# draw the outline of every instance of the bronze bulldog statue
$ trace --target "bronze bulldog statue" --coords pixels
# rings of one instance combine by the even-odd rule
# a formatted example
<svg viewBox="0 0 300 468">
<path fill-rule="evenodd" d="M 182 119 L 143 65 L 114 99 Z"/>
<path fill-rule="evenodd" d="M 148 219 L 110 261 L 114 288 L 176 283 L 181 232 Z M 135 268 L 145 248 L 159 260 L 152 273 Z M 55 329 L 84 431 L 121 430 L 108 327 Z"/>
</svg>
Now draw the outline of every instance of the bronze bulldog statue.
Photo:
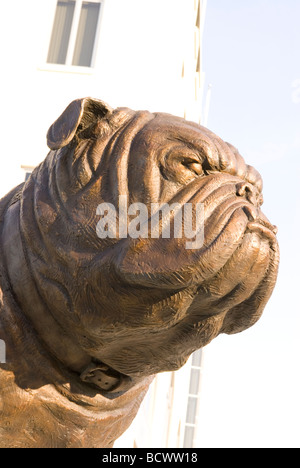
<svg viewBox="0 0 300 468">
<path fill-rule="evenodd" d="M 26 183 L 19 186 L 2 199 L 0 205 L 1 240 L 0 267 L 0 338 L 6 345 L 6 362 L 0 365 L 0 447 L 56 448 L 83 447 L 110 447 L 131 423 L 155 373 L 179 369 L 194 351 L 206 345 L 221 333 L 233 334 L 247 329 L 259 319 L 275 285 L 279 256 L 275 228 L 261 212 L 262 180 L 256 169 L 246 164 L 236 149 L 223 141 L 206 128 L 167 114 L 118 108 L 114 110 L 100 100 L 86 98 L 72 102 L 48 131 L 49 155 L 34 171 Z M 120 196 L 130 205 L 142 203 L 150 209 L 151 205 L 189 204 L 203 206 L 204 239 L 196 248 L 187 248 L 184 236 L 177 236 L 170 228 L 170 236 L 99 235 L 99 205 L 119 207 Z M 171 228 L 175 219 L 170 212 Z"/>
</svg>

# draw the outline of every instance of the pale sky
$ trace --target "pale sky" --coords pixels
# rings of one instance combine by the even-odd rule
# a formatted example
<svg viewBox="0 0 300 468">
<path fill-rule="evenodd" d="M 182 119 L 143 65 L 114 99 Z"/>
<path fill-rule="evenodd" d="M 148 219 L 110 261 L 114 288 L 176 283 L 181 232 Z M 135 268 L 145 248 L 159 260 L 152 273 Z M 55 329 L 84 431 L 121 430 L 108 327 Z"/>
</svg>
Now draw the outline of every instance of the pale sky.
<svg viewBox="0 0 300 468">
<path fill-rule="evenodd" d="M 278 237 L 281 249 L 281 263 L 277 286 L 261 320 L 251 329 L 239 335 L 219 337 L 205 349 L 204 375 L 202 381 L 202 404 L 199 440 L 202 447 L 300 447 L 300 384 L 299 371 L 300 343 L 299 333 L 300 325 L 299 315 L 300 267 L 299 242 L 300 164 L 300 0 L 208 0 L 204 33 L 203 68 L 206 75 L 206 87 L 211 82 L 212 88 L 208 124 L 210 129 L 237 147 L 246 160 L 260 171 L 264 180 L 264 212 L 279 229 Z"/>
</svg>

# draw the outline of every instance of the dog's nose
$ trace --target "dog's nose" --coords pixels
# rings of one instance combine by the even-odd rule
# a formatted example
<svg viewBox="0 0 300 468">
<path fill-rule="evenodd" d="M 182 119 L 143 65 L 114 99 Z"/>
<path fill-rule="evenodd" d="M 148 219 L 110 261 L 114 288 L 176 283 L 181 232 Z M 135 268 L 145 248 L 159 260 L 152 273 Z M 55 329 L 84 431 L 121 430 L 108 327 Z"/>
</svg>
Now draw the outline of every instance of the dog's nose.
<svg viewBox="0 0 300 468">
<path fill-rule="evenodd" d="M 243 182 L 236 184 L 236 194 L 239 196 L 245 197 L 247 200 L 255 206 L 261 206 L 263 203 L 263 196 L 255 186 L 248 182 Z"/>
</svg>

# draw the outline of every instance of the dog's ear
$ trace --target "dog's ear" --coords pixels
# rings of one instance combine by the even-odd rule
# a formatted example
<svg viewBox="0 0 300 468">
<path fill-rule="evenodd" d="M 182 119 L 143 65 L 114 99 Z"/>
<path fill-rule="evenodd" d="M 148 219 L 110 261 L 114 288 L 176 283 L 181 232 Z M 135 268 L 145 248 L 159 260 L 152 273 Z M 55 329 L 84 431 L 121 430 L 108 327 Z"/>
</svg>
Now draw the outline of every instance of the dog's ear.
<svg viewBox="0 0 300 468">
<path fill-rule="evenodd" d="M 56 150 L 65 146 L 72 140 L 78 130 L 83 131 L 97 121 L 97 119 L 101 119 L 113 110 L 111 107 L 101 100 L 90 98 L 85 98 L 72 101 L 61 115 L 50 127 L 47 134 L 47 144 L 50 149 Z"/>
</svg>

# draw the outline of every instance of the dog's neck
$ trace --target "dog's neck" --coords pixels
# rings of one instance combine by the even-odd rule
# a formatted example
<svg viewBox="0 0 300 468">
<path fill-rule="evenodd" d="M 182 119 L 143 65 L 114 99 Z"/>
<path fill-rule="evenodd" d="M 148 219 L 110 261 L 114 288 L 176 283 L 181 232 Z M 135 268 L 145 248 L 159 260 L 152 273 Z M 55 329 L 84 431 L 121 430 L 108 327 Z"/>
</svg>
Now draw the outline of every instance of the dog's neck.
<svg viewBox="0 0 300 468">
<path fill-rule="evenodd" d="M 23 312 L 31 321 L 39 337 L 43 340 L 48 351 L 67 367 L 73 371 L 80 372 L 87 367 L 91 359 L 79 346 L 65 330 L 57 322 L 51 313 L 51 304 L 46 304 L 39 295 L 37 286 L 28 266 L 24 253 L 24 247 L 20 234 L 20 202 L 15 202 L 6 212 L 2 233 L 2 241 L 7 273 L 10 281 L 12 291 L 16 300 Z"/>
</svg>

